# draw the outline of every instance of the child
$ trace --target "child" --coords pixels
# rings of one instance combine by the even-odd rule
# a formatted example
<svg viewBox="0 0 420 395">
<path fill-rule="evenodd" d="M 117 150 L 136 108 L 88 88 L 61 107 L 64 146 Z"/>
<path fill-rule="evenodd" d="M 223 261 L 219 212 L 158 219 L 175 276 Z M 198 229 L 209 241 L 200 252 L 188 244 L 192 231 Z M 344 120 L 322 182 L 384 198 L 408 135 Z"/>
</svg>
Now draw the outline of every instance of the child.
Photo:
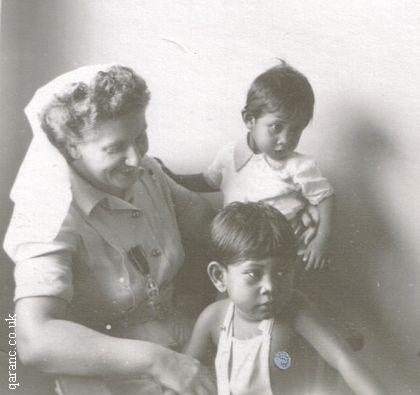
<svg viewBox="0 0 420 395">
<path fill-rule="evenodd" d="M 339 340 L 317 315 L 300 292 L 294 290 L 294 266 L 296 251 L 294 235 L 284 216 L 277 210 L 264 203 L 242 203 L 236 202 L 227 206 L 217 215 L 212 224 L 212 238 L 215 260 L 208 265 L 208 274 L 218 291 L 228 293 L 228 298 L 213 303 L 202 312 L 195 325 L 186 353 L 205 363 L 210 345 L 218 345 L 215 363 L 218 391 L 218 395 L 228 395 L 298 393 L 297 387 L 304 381 L 299 366 L 299 357 L 296 351 L 296 339 L 300 334 L 333 367 L 337 370 L 356 394 L 374 395 L 384 393 L 371 375 L 356 359 L 347 345 Z"/>
<path fill-rule="evenodd" d="M 247 136 L 236 142 L 223 147 L 205 173 L 192 175 L 175 175 L 168 170 L 168 174 L 178 183 L 192 190 L 203 192 L 222 190 L 225 205 L 235 201 L 265 201 L 284 214 L 296 232 L 299 224 L 299 218 L 309 205 L 318 206 L 319 222 L 318 227 L 305 224 L 309 229 L 298 251 L 306 265 L 306 269 L 315 268 L 323 268 L 327 262 L 328 244 L 331 231 L 332 201 L 333 189 L 328 181 L 322 176 L 316 163 L 310 158 L 295 151 L 302 133 L 312 118 L 314 105 L 314 94 L 311 86 L 306 77 L 283 61 L 278 65 L 271 68 L 256 78 L 249 89 L 245 107 L 242 112 L 242 118 L 248 130 Z"/>
</svg>

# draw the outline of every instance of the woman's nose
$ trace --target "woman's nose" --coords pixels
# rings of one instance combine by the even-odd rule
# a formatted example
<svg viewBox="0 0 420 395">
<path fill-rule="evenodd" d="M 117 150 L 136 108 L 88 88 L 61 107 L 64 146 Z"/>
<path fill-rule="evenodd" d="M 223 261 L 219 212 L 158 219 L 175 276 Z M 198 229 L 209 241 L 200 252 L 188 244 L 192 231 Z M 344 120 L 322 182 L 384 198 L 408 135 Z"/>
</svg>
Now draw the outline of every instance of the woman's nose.
<svg viewBox="0 0 420 395">
<path fill-rule="evenodd" d="M 125 164 L 128 166 L 134 167 L 138 167 L 140 164 L 141 155 L 136 147 L 132 146 L 131 146 L 127 148 Z"/>
</svg>

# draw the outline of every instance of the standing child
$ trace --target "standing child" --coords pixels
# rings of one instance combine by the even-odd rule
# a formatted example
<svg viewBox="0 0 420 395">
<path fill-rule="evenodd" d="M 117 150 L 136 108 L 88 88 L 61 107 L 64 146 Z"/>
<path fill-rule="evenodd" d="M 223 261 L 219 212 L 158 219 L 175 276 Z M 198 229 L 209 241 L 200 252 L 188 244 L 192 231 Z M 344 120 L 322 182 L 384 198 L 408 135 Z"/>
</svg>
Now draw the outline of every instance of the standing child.
<svg viewBox="0 0 420 395">
<path fill-rule="evenodd" d="M 237 202 L 229 205 L 218 214 L 212 223 L 212 238 L 215 260 L 208 265 L 208 274 L 218 291 L 227 292 L 228 298 L 213 303 L 202 312 L 195 325 L 186 353 L 204 362 L 207 358 L 209 347 L 217 345 L 217 352 L 215 361 L 218 395 L 238 395 L 292 393 L 302 393 L 299 389 L 304 377 L 299 369 L 299 357 L 294 346 L 297 337 L 301 336 L 333 367 L 338 371 L 349 386 L 356 394 L 363 395 L 385 394 L 371 374 L 363 367 L 349 348 L 323 322 L 302 295 L 294 289 L 294 266 L 296 251 L 294 235 L 284 216 L 279 211 L 264 203 L 242 203 Z"/>
<path fill-rule="evenodd" d="M 206 192 L 219 190 L 223 192 L 224 206 L 234 201 L 264 201 L 276 208 L 288 219 L 293 228 L 297 231 L 300 215 L 311 206 L 317 206 L 315 213 L 319 213 L 319 224 L 305 224 L 309 229 L 299 249 L 299 253 L 306 264 L 306 269 L 324 267 L 327 261 L 333 206 L 333 188 L 323 176 L 314 160 L 295 151 L 302 133 L 312 118 L 314 106 L 314 95 L 311 85 L 305 76 L 284 62 L 267 70 L 254 80 L 248 92 L 245 106 L 242 112 L 242 117 L 248 131 L 247 135 L 235 142 L 227 145 L 220 150 L 213 162 L 204 173 L 191 175 L 176 175 L 168 171 L 169 175 L 178 183 L 192 190 Z"/>
</svg>

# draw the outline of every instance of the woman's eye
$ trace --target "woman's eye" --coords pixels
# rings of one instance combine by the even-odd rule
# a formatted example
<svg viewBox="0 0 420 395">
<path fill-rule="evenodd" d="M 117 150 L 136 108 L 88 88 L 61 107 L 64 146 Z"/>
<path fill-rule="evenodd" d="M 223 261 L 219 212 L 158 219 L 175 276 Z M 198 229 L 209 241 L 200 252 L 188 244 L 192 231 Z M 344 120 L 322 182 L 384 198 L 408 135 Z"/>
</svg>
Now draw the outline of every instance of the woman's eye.
<svg viewBox="0 0 420 395">
<path fill-rule="evenodd" d="M 137 146 L 143 146 L 145 144 L 147 137 L 146 133 L 142 134 L 136 138 L 135 142 Z"/>
<path fill-rule="evenodd" d="M 113 146 L 107 147 L 106 150 L 107 153 L 112 154 L 120 152 L 122 150 L 122 146 L 120 145 L 115 145 Z"/>
</svg>

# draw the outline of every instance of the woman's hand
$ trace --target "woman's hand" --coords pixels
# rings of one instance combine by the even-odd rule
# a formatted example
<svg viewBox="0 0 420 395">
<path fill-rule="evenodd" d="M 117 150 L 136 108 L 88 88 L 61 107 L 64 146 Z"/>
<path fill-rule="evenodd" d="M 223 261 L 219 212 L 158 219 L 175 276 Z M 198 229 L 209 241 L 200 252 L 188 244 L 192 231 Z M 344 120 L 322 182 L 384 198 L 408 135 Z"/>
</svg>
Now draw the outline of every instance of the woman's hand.
<svg viewBox="0 0 420 395">
<path fill-rule="evenodd" d="M 188 356 L 172 351 L 168 349 L 164 349 L 157 359 L 155 366 L 152 373 L 155 378 L 164 386 L 176 393 L 187 395 L 208 395 L 217 393 L 215 384 L 211 378 L 210 374 L 204 366 L 197 360 Z"/>
</svg>

